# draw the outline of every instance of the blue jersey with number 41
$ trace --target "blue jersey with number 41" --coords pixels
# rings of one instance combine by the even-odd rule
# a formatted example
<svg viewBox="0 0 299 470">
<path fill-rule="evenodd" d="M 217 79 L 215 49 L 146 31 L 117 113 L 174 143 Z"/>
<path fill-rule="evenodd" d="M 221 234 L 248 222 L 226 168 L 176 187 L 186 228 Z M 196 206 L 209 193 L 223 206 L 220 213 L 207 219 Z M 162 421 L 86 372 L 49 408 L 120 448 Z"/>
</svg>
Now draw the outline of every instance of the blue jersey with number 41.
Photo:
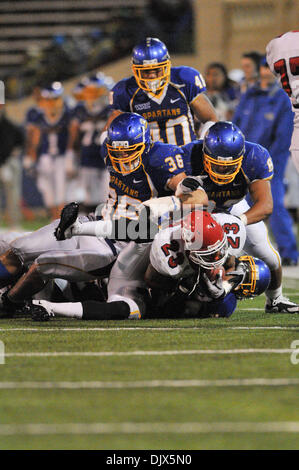
<svg viewBox="0 0 299 470">
<path fill-rule="evenodd" d="M 118 109 L 125 112 L 134 112 L 140 114 L 149 122 L 152 140 L 180 146 L 188 143 L 197 138 L 194 131 L 193 114 L 191 108 L 192 103 L 200 94 L 206 90 L 205 82 L 202 76 L 196 69 L 185 66 L 179 67 L 172 67 L 170 82 L 164 89 L 159 98 L 139 88 L 134 77 L 127 78 L 120 81 L 115 85 L 111 93 L 111 105 L 113 109 Z"/>
</svg>

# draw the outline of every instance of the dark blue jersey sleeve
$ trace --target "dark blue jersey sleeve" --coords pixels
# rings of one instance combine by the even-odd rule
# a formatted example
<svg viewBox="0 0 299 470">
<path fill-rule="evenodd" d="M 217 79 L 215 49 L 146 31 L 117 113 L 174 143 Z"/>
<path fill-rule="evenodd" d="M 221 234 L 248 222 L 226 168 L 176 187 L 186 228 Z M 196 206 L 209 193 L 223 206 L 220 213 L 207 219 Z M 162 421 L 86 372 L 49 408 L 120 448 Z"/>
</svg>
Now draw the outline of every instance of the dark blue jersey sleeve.
<svg viewBox="0 0 299 470">
<path fill-rule="evenodd" d="M 172 67 L 172 73 L 171 78 L 174 83 L 184 84 L 184 87 L 180 89 L 185 95 L 187 99 L 188 103 L 192 103 L 193 100 L 200 94 L 206 90 L 206 86 L 205 81 L 199 71 L 191 67 L 183 66 L 181 67 Z"/>
<path fill-rule="evenodd" d="M 115 85 L 110 93 L 110 103 L 111 109 L 117 109 L 121 110 L 125 112 L 130 112 L 130 100 L 131 98 L 128 87 L 129 83 L 127 82 L 131 79 L 124 79 L 120 81 Z"/>
<path fill-rule="evenodd" d="M 244 173 L 251 183 L 256 180 L 270 180 L 273 176 L 273 164 L 272 159 L 267 149 L 260 145 L 245 141 L 245 153 L 242 165 L 242 169 Z"/>
<path fill-rule="evenodd" d="M 154 185 L 157 189 L 165 189 L 168 181 L 170 179 L 174 176 L 183 172 L 185 172 L 184 155 L 182 149 L 176 146 L 162 143 L 156 142 L 150 152 L 149 159 L 150 164 L 147 170 L 150 176 L 153 181 Z"/>
</svg>

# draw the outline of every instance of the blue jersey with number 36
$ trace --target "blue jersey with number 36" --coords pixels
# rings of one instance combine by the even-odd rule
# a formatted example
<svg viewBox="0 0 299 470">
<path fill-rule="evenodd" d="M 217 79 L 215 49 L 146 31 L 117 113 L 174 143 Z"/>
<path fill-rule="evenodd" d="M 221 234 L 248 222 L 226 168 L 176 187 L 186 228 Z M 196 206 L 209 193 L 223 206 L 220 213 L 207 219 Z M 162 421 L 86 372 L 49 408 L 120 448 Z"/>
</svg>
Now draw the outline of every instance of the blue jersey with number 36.
<svg viewBox="0 0 299 470">
<path fill-rule="evenodd" d="M 183 156 L 183 151 L 176 146 L 165 144 L 160 142 L 152 143 L 150 150 L 142 155 L 142 163 L 140 167 L 131 173 L 124 175 L 116 171 L 113 167 L 106 150 L 106 144 L 102 148 L 102 155 L 105 159 L 107 167 L 110 173 L 110 190 L 108 204 L 110 207 L 110 214 L 115 218 L 122 216 L 124 211 L 128 211 L 129 206 L 132 213 L 129 218 L 136 218 L 137 216 L 135 209 L 140 203 L 152 198 L 165 196 L 170 194 L 170 190 L 167 187 L 167 183 L 172 177 L 185 171 Z"/>
</svg>

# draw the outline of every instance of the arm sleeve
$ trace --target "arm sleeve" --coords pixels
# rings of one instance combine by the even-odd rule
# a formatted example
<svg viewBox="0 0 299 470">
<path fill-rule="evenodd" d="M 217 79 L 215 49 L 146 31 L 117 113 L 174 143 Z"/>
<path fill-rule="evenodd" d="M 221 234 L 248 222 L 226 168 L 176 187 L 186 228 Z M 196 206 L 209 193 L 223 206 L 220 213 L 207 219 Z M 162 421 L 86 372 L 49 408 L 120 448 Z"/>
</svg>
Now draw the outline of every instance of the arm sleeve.
<svg viewBox="0 0 299 470">
<path fill-rule="evenodd" d="M 246 160 L 246 163 L 244 169 L 246 175 L 250 182 L 257 180 L 268 180 L 272 179 L 274 173 L 273 170 L 273 162 L 271 157 L 269 153 L 265 148 L 258 144 L 252 144 L 252 147 Z"/>
<path fill-rule="evenodd" d="M 187 98 L 189 103 L 196 99 L 197 96 L 206 90 L 206 85 L 205 81 L 203 77 L 199 71 L 191 67 L 181 67 L 180 77 L 184 84 L 185 82 Z"/>
<path fill-rule="evenodd" d="M 282 105 L 277 114 L 274 133 L 274 137 L 270 146 L 268 150 L 274 162 L 275 168 L 275 173 L 280 168 L 280 162 L 282 167 L 286 166 L 284 164 L 287 159 L 289 155 L 289 148 L 290 146 L 293 128 L 293 113 L 291 107 L 290 101 L 284 92 L 281 96 Z"/>
<path fill-rule="evenodd" d="M 167 145 L 167 149 L 163 149 L 163 153 L 159 153 L 159 155 L 153 155 L 151 162 L 151 167 L 152 169 L 151 174 L 154 184 L 158 188 L 165 188 L 169 179 L 178 174 L 185 172 L 184 153 L 180 148 L 175 146 Z"/>
<path fill-rule="evenodd" d="M 116 84 L 110 93 L 110 105 L 112 110 L 116 109 L 121 110 L 125 112 L 130 112 L 130 100 L 126 87 L 126 80 L 122 80 Z"/>
</svg>

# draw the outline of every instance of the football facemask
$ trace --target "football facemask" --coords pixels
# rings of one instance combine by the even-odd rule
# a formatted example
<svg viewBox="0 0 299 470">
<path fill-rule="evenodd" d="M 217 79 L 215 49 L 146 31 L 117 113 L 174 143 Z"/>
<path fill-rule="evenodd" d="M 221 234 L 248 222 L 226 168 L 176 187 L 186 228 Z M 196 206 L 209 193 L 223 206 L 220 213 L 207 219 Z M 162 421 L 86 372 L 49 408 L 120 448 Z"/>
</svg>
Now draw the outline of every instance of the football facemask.
<svg viewBox="0 0 299 470">
<path fill-rule="evenodd" d="M 229 157 L 231 158 L 225 158 L 217 157 L 219 158 L 214 158 L 205 153 L 204 152 L 203 161 L 205 170 L 209 176 L 212 181 L 219 185 L 228 184 L 232 182 L 235 178 L 239 171 L 240 171 L 243 159 L 243 154 L 237 158 Z"/>
<path fill-rule="evenodd" d="M 252 257 L 248 255 L 244 255 L 238 259 L 240 263 L 243 263 L 246 273 L 242 283 L 234 290 L 236 297 L 240 299 L 245 298 L 252 298 L 259 295 L 265 291 L 269 285 L 271 276 L 270 271 L 267 265 L 262 261 L 258 259 Z"/>
<path fill-rule="evenodd" d="M 222 227 L 209 213 L 202 211 L 193 211 L 182 221 L 182 237 L 185 243 L 185 248 L 189 253 L 189 259 L 195 264 L 208 269 L 209 269 L 224 265 L 228 255 L 228 246 L 227 239 Z"/>
<path fill-rule="evenodd" d="M 169 59 L 165 60 L 165 61 L 157 63 L 156 60 L 150 61 L 144 61 L 143 65 L 132 64 L 132 69 L 137 83 L 140 88 L 148 93 L 152 94 L 159 97 L 162 93 L 165 87 L 168 83 L 170 79 L 170 72 L 171 64 Z M 145 64 L 145 62 L 154 62 L 152 63 Z"/>
<path fill-rule="evenodd" d="M 113 141 L 112 145 L 107 143 L 107 148 L 110 159 L 113 167 L 115 171 L 124 175 L 128 174 L 136 170 L 141 166 L 142 160 L 142 155 L 145 150 L 145 143 L 140 143 L 129 146 L 127 142 L 119 142 Z"/>
</svg>

